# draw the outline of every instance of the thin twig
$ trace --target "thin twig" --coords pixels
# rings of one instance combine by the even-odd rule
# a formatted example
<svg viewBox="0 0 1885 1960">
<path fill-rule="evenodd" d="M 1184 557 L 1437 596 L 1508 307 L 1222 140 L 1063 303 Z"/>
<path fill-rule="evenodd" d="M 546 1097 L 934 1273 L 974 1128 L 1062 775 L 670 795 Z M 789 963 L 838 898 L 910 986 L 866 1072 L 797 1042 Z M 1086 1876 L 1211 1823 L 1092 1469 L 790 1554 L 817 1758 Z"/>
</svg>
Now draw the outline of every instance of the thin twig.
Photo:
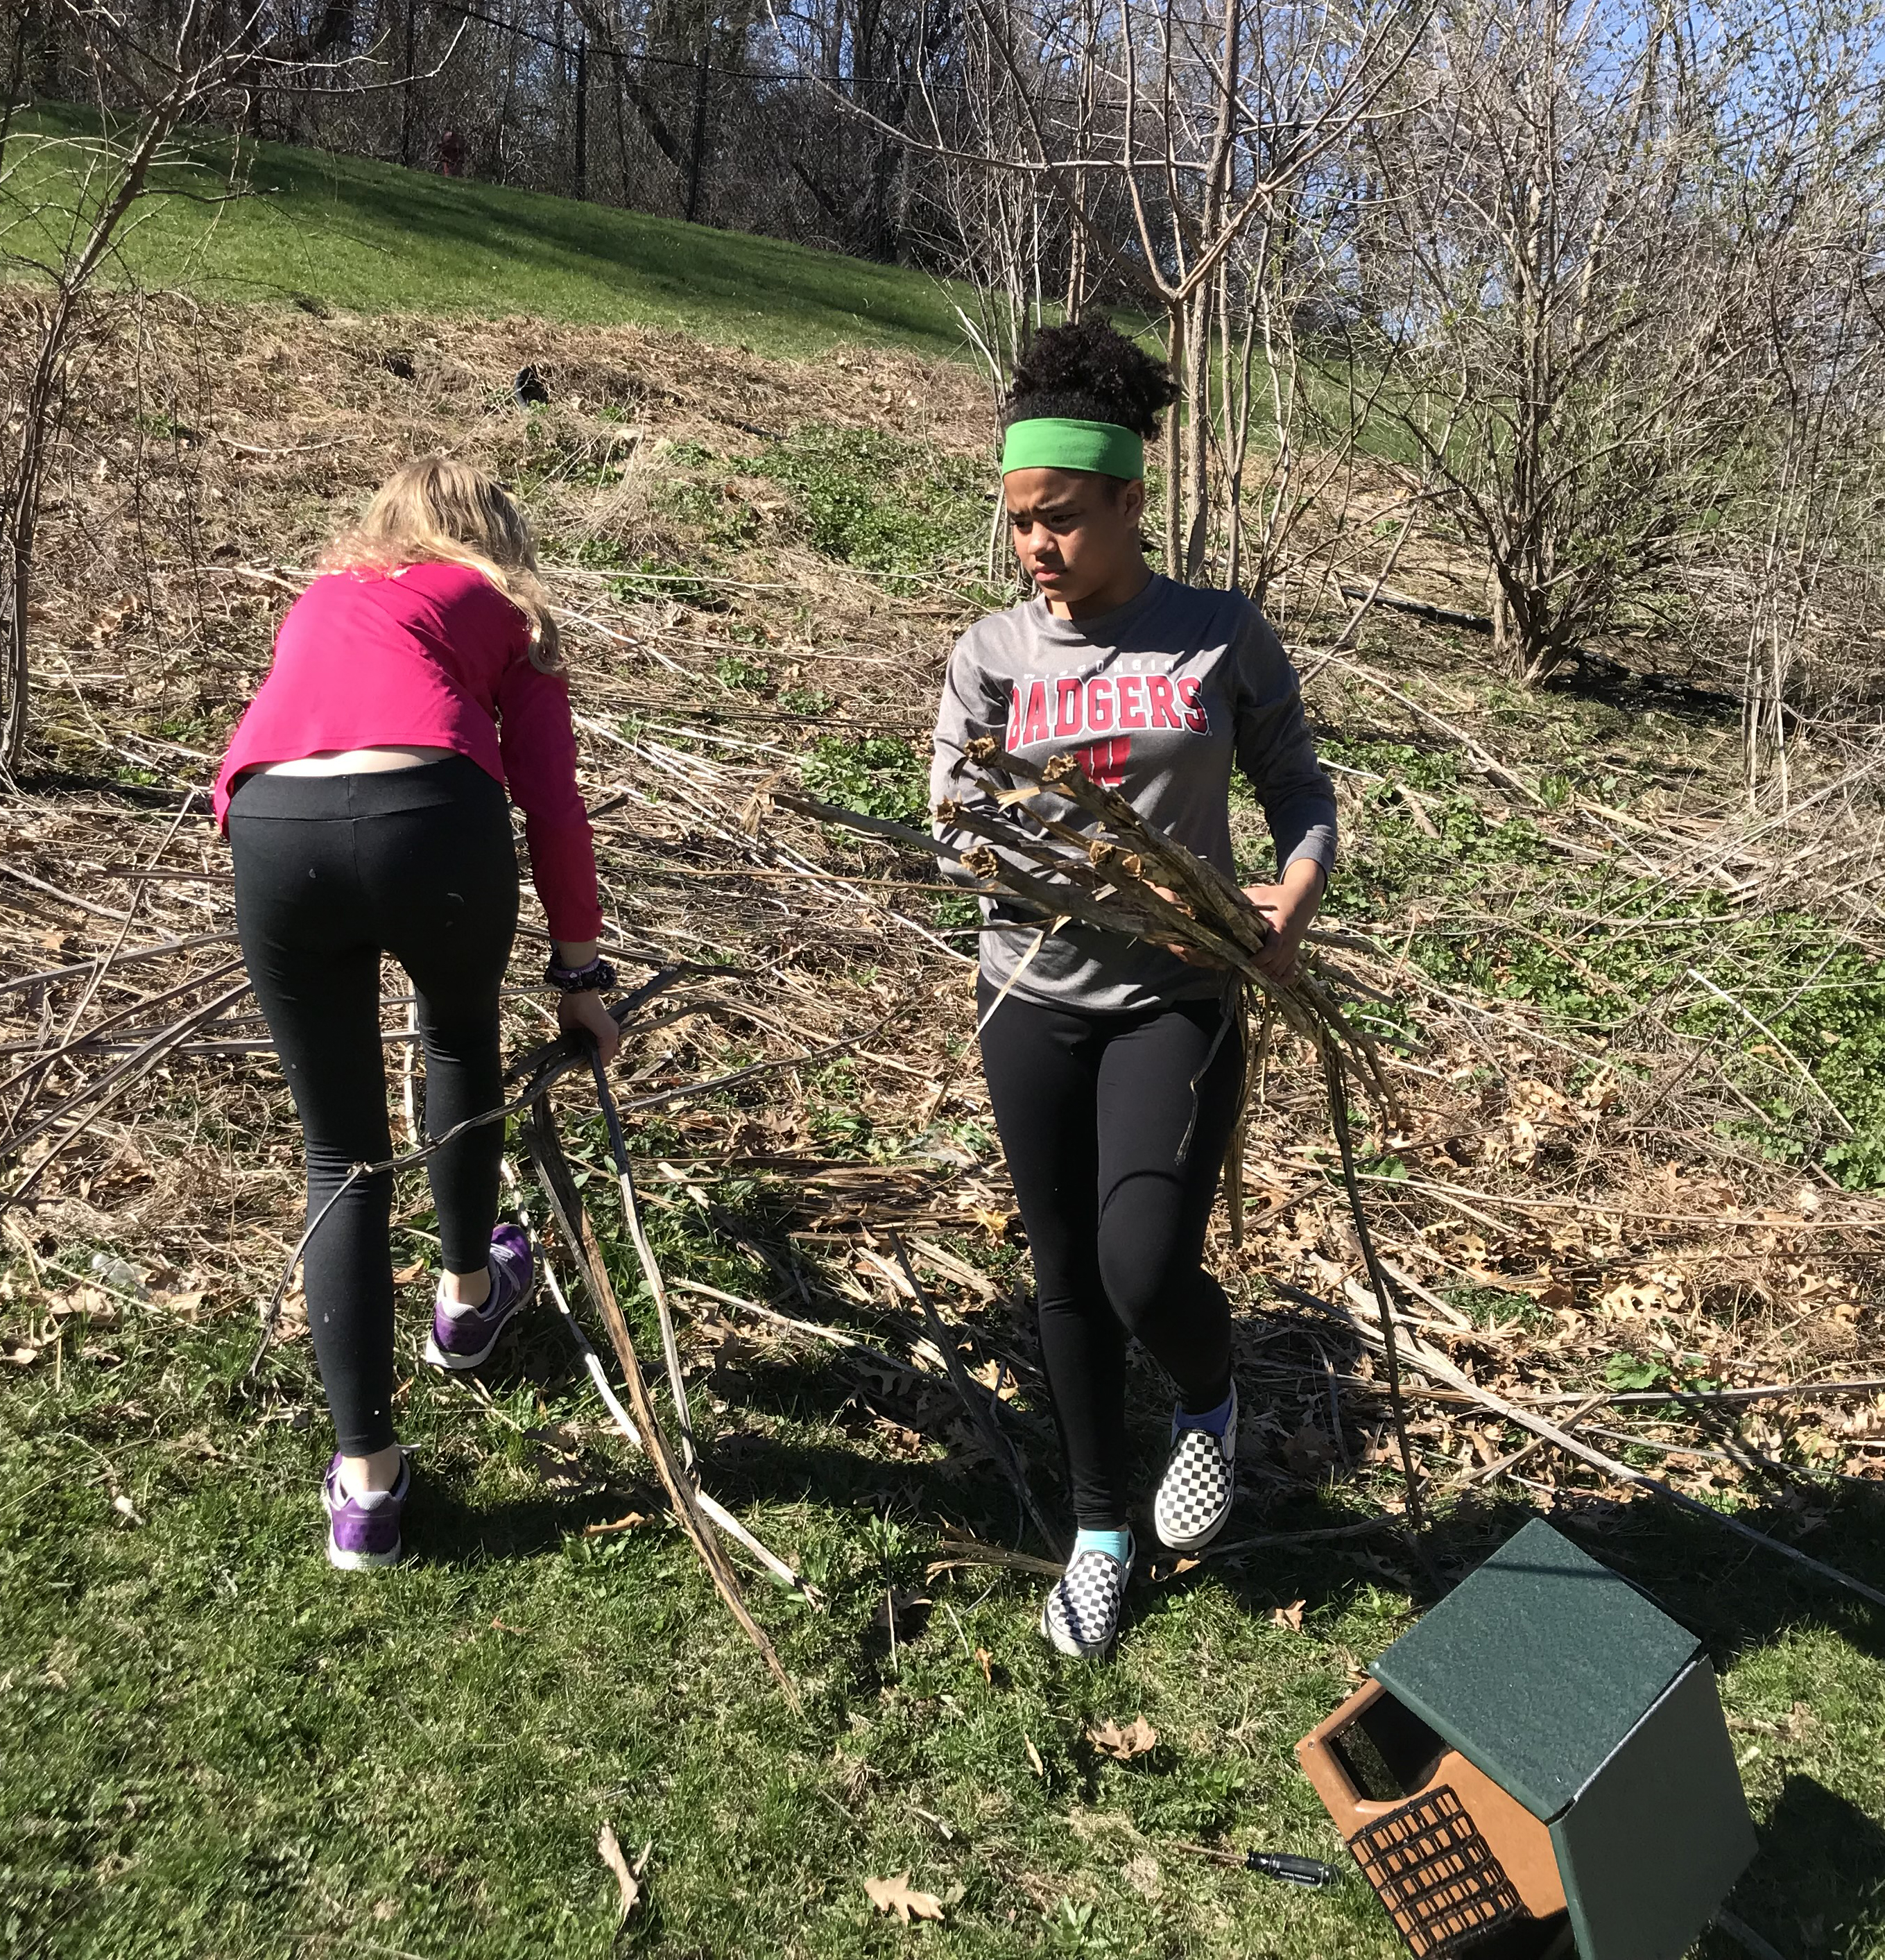
<svg viewBox="0 0 1885 1960">
<path fill-rule="evenodd" d="M 602 1112 L 615 1167 L 625 1220 L 656 1309 L 664 1360 L 681 1442 L 683 1467 L 690 1475 L 698 1476 L 697 1454 L 691 1414 L 673 1321 L 662 1274 L 642 1224 L 621 1125 L 599 1048 L 592 1042 L 587 1045 L 591 1073 Z"/>
<path fill-rule="evenodd" d="M 613 1390 L 596 1350 L 571 1309 L 548 1258 L 545 1255 L 541 1268 L 555 1304 L 599 1398 L 631 1448 L 647 1453 L 641 1432 Z M 758 1538 L 742 1522 L 703 1488 L 696 1493 L 701 1511 L 738 1544 L 774 1579 L 797 1592 L 818 1611 L 825 1609 L 823 1597 Z"/>
<path fill-rule="evenodd" d="M 1651 1492 L 1675 1506 L 1790 1560 L 1877 1605 L 1885 1606 L 1885 1593 L 1832 1566 L 1721 1512 L 1659 1479 L 1637 1471 L 1572 1436 L 1566 1429 L 1481 1387 L 1446 1357 L 1409 1335 L 1408 1348 L 1410 1363 L 1508 1421 L 1528 1430 L 1615 1481 Z M 1341 1306 L 1299 1289 L 1289 1288 L 1289 1295 L 1332 1316 L 1376 1345 L 1382 1344 L 1379 1332 Z"/>
<path fill-rule="evenodd" d="M 688 1476 L 668 1447 L 593 1228 L 580 1202 L 551 1115 L 547 1089 L 535 1096 L 527 1129 L 529 1153 L 566 1245 L 579 1260 L 593 1300 L 602 1318 L 627 1385 L 637 1427 L 668 1494 L 677 1520 L 688 1534 L 734 1618 L 756 1648 L 796 1712 L 803 1713 L 803 1704 L 767 1635 L 752 1618 Z"/>
</svg>

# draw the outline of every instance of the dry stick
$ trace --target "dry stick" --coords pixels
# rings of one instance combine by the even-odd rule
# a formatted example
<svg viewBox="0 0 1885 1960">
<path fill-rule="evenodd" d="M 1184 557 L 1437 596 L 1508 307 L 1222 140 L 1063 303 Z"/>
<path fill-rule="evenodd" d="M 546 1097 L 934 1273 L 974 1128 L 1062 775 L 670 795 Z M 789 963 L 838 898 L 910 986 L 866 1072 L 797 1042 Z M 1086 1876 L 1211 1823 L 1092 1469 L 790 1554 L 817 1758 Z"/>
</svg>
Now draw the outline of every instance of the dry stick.
<svg viewBox="0 0 1885 1960">
<path fill-rule="evenodd" d="M 1784 1960 L 1780 1952 L 1767 1940 L 1730 1912 L 1724 1910 L 1717 1911 L 1713 1921 L 1715 1928 L 1740 1946 L 1755 1960 Z"/>
<path fill-rule="evenodd" d="M 1826 1106 L 1845 1135 L 1849 1138 L 1855 1134 L 1852 1125 L 1802 1060 L 1794 1055 L 1771 1028 L 1743 1003 L 1722 989 L 1693 966 L 1686 968 L 1687 976 L 1745 1018 L 1769 1040 L 1778 1053 L 1798 1072 L 1815 1096 Z"/>
<path fill-rule="evenodd" d="M 1063 1556 L 1063 1542 L 1047 1522 L 1009 1439 L 977 1396 L 958 1353 L 955 1337 L 945 1326 L 928 1293 L 916 1275 L 898 1233 L 888 1234 L 903 1276 L 923 1310 L 933 1341 L 941 1351 L 956 1392 L 978 1434 L 1012 1485 L 1044 1542 L 1057 1556 Z"/>
<path fill-rule="evenodd" d="M 21 1201 L 61 1153 L 94 1124 L 101 1110 L 159 1066 L 167 1052 L 183 1040 L 193 1029 L 215 1017 L 249 990 L 250 982 L 245 978 L 240 984 L 179 1021 L 122 1063 L 115 1065 L 100 1083 L 75 1097 L 0 1152 L 0 1161 L 10 1157 L 58 1120 L 59 1114 L 80 1102 L 94 1105 L 84 1122 L 76 1122 L 10 1192 L 0 1197 L 0 1211 Z"/>
<path fill-rule="evenodd" d="M 1245 988 L 1241 1004 L 1244 1024 L 1246 1061 L 1241 1097 L 1225 1157 L 1223 1177 L 1227 1202 L 1230 1243 L 1235 1250 L 1243 1247 L 1245 1233 L 1244 1190 L 1245 1138 L 1248 1119 L 1267 1061 L 1274 1014 L 1266 1001 L 1257 1041 L 1249 1041 L 1250 994 Z"/>
<path fill-rule="evenodd" d="M 689 1407 L 673 1321 L 662 1275 L 642 1225 L 619 1115 L 609 1086 L 599 1050 L 593 1042 L 587 1044 L 590 1068 L 606 1126 L 615 1167 L 625 1217 L 636 1254 L 656 1308 L 666 1368 L 681 1440 L 683 1467 L 698 1481 L 698 1461 Z"/>
<path fill-rule="evenodd" d="M 1390 1404 L 1403 1471 L 1409 1519 L 1416 1535 L 1425 1529 L 1418 1475 L 1415 1468 L 1400 1378 L 1394 1312 L 1388 1283 L 1372 1242 L 1355 1175 L 1343 1061 L 1332 1040 L 1324 1036 L 1321 1052 L 1330 1121 L 1337 1141 L 1353 1220 L 1379 1312 L 1381 1338 L 1385 1357 Z"/>
<path fill-rule="evenodd" d="M 695 1281 L 679 1278 L 672 1281 L 674 1289 L 689 1292 L 745 1311 L 789 1332 L 824 1341 L 845 1351 L 866 1357 L 871 1363 L 927 1384 L 934 1379 L 924 1371 L 844 1331 L 820 1323 L 790 1316 L 774 1308 Z"/>
<path fill-rule="evenodd" d="M 715 1092 L 779 1069 L 800 1068 L 825 1061 L 871 1040 L 911 1010 L 917 1003 L 904 1003 L 872 1027 L 854 1036 L 845 1038 L 815 1051 L 768 1060 L 707 1080 L 690 1083 L 626 1100 L 618 1106 L 630 1112 L 659 1106 L 688 1096 Z"/>
<path fill-rule="evenodd" d="M 766 1634 L 754 1619 L 688 1475 L 676 1462 L 663 1431 L 593 1227 L 578 1196 L 551 1115 L 547 1086 L 534 1097 L 526 1129 L 529 1153 L 564 1239 L 578 1262 L 623 1371 L 635 1422 L 679 1521 L 736 1621 L 759 1653 L 796 1713 L 803 1713 L 803 1703 Z"/>
<path fill-rule="evenodd" d="M 1588 1434 L 1667 1456 L 1679 1456 L 1727 1462 L 1747 1476 L 1759 1468 L 1801 1484 L 1814 1478 L 1825 1478 L 1860 1487 L 1876 1497 L 1878 1489 L 1877 1480 L 1822 1465 L 1796 1465 L 1742 1444 L 1737 1437 L 1723 1438 L 1736 1444 L 1733 1449 L 1718 1449 L 1649 1437 L 1635 1433 L 1589 1426 Z"/>
<path fill-rule="evenodd" d="M 1398 1094 L 1381 1068 L 1373 1038 L 1352 1026 L 1330 997 L 1305 972 L 1285 985 L 1258 972 L 1252 963 L 1268 929 L 1260 913 L 1223 874 L 1163 834 L 1150 830 L 1124 800 L 1093 786 L 1067 756 L 1042 768 L 1003 752 L 999 765 L 1025 779 L 1028 796 L 1048 788 L 1127 836 L 1127 843 L 1060 829 L 1078 850 L 1057 852 L 1025 833 L 957 803 L 939 806 L 938 816 L 957 828 L 989 838 L 1055 875 L 1036 878 L 981 846 L 965 854 L 909 826 L 856 813 L 794 793 L 770 791 L 771 800 L 784 807 L 862 834 L 881 837 L 965 867 L 971 889 L 986 896 L 1023 898 L 1049 921 L 1063 915 L 1116 933 L 1187 945 L 1254 982 L 1293 1026 L 1313 1042 L 1319 1025 L 1330 1025 L 1351 1051 L 1369 1093 L 1398 1117 Z M 1149 873 L 1155 866 L 1158 877 L 1202 907 L 1208 918 L 1171 902 Z M 1018 797 L 984 781 L 987 794 Z"/>
<path fill-rule="evenodd" d="M 407 1003 L 407 1039 L 405 1042 L 401 1071 L 402 1109 L 408 1143 L 416 1147 L 421 1141 L 415 1102 L 415 1064 L 418 1034 L 417 998 Z"/>
<path fill-rule="evenodd" d="M 616 1396 L 592 1343 L 571 1310 L 547 1257 L 542 1262 L 543 1276 L 599 1397 L 630 1447 L 647 1454 L 639 1428 Z M 796 1592 L 818 1611 L 825 1609 L 822 1596 L 782 1560 L 773 1553 L 734 1515 L 703 1488 L 696 1493 L 701 1510 L 713 1522 L 743 1548 L 771 1577 Z"/>
<path fill-rule="evenodd" d="M 1505 784 L 1534 807 L 1541 807 L 1543 800 L 1538 793 L 1461 729 L 1436 714 L 1359 663 L 1331 654 L 1324 663 L 1335 665 L 1383 693 L 1460 744 L 1486 775 Z"/>
<path fill-rule="evenodd" d="M 119 953 L 112 963 L 116 969 L 211 944 L 230 943 L 237 937 L 233 931 L 199 934 Z M 87 973 L 97 966 L 105 956 L 97 954 L 61 968 L 0 980 L 0 995 L 34 987 L 54 984 Z"/>
<path fill-rule="evenodd" d="M 1391 1518 L 1370 1518 L 1337 1526 L 1259 1534 L 1221 1545 L 1214 1545 L 1188 1557 L 1194 1563 L 1212 1562 L 1252 1551 L 1344 1539 L 1385 1532 L 1400 1535 L 1400 1526 Z M 927 1564 L 926 1577 L 933 1577 L 943 1570 L 977 1565 L 995 1565 L 1051 1577 L 1060 1577 L 1064 1568 L 1060 1564 L 971 1539 L 954 1538 L 942 1540 L 937 1548 L 939 1556 Z"/>
<path fill-rule="evenodd" d="M 1063 1561 L 1045 1559 L 971 1540 L 946 1539 L 939 1545 L 938 1550 L 942 1555 L 926 1564 L 926 1578 L 933 1579 L 943 1571 L 969 1566 L 993 1565 L 1056 1579 L 1063 1576 L 1065 1567 Z"/>
<path fill-rule="evenodd" d="M 0 873 L 24 886 L 52 897 L 75 909 L 118 922 L 129 921 L 129 912 L 99 905 L 79 898 L 0 860 Z"/>
<path fill-rule="evenodd" d="M 1639 1472 L 1575 1438 L 1562 1428 L 1483 1389 L 1445 1357 L 1410 1336 L 1408 1343 L 1410 1359 L 1415 1366 L 1511 1423 L 1524 1428 L 1613 1479 L 1656 1494 L 1677 1506 L 1785 1558 L 1877 1605 L 1885 1607 L 1885 1594 L 1832 1566 L 1718 1511 L 1661 1480 Z M 1378 1332 L 1338 1305 L 1292 1287 L 1288 1296 L 1332 1316 L 1372 1343 L 1381 1344 Z"/>
<path fill-rule="evenodd" d="M 1268 938 L 1269 924 L 1230 877 L 1153 827 L 1123 796 L 1094 784 L 1069 755 L 1040 765 L 1003 750 L 987 738 L 970 744 L 968 755 L 1022 781 L 1023 789 L 1006 792 L 987 778 L 979 785 L 986 795 L 1006 803 L 1023 801 L 1046 790 L 1072 803 L 1105 828 L 1097 836 L 1057 825 L 1035 809 L 1029 814 L 1079 854 L 1071 861 L 1063 854 L 1054 864 L 1062 876 L 1102 869 L 1125 905 L 1089 897 L 1084 914 L 1070 895 L 1058 906 L 1105 929 L 1190 943 L 1232 967 L 1261 991 L 1305 1037 L 1315 1041 L 1322 1026 L 1335 1030 L 1372 1095 L 1397 1118 L 1401 1114 L 1397 1090 L 1381 1069 L 1377 1045 L 1365 1031 L 1352 1026 L 1334 1001 L 1306 969 L 1288 983 L 1278 983 L 1256 963 Z M 1157 888 L 1161 882 L 1172 886 L 1189 905 L 1173 906 Z M 984 832 L 987 821 L 957 807 L 967 828 Z M 1011 830 L 1003 840 L 1035 852 L 1035 841 Z M 1149 934 L 1133 912 L 1146 915 L 1157 928 Z M 1015 880 L 1017 890 L 1030 882 L 1024 877 Z"/>
<path fill-rule="evenodd" d="M 1534 1434 L 1521 1447 L 1491 1463 L 1474 1466 L 1454 1479 L 1454 1488 L 1465 1488 L 1506 1474 L 1547 1445 L 1546 1438 Z M 1565 1418 L 1563 1426 L 1568 1431 L 1604 1403 L 1602 1396 L 1588 1397 Z"/>
<path fill-rule="evenodd" d="M 124 943 L 143 896 L 141 886 L 134 892 L 124 920 L 110 950 L 89 979 L 78 1006 L 73 1010 L 61 1043 L 68 1043 L 84 1013 Z M 154 866 L 169 847 L 189 811 L 196 793 L 193 789 L 187 791 L 178 812 L 151 858 Z"/>
<path fill-rule="evenodd" d="M 1760 1400 L 1810 1399 L 1825 1395 L 1885 1392 L 1885 1376 L 1838 1380 L 1769 1384 L 1736 1389 L 1701 1392 L 1671 1390 L 1623 1392 L 1604 1395 L 1600 1399 L 1607 1406 L 1648 1404 L 1734 1404 Z M 1578 1398 L 1574 1395 L 1536 1398 L 1540 1402 Z"/>
<path fill-rule="evenodd" d="M 151 1036 L 132 1032 L 119 1043 L 104 1043 L 97 1039 L 102 1033 L 129 1017 L 166 1004 L 181 995 L 212 983 L 240 969 L 244 963 L 239 956 L 154 994 L 142 998 L 103 1018 L 84 1033 L 50 1050 L 31 1050 L 24 1045 L 8 1045 L 3 1052 L 9 1055 L 30 1052 L 33 1058 L 0 1085 L 0 1092 L 9 1090 L 67 1056 L 78 1052 L 128 1052 L 142 1046 Z M 0 1140 L 0 1151 L 8 1147 L 5 1140 Z"/>
</svg>

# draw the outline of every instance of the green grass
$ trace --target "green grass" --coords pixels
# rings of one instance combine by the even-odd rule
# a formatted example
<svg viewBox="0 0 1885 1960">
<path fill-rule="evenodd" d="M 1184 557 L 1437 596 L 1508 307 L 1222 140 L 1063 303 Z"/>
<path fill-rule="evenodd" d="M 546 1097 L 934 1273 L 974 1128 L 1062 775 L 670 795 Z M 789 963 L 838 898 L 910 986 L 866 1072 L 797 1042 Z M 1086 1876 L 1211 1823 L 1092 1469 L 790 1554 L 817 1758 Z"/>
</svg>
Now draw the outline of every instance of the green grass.
<svg viewBox="0 0 1885 1960">
<path fill-rule="evenodd" d="M 253 192 L 215 213 L 196 199 L 226 186 L 230 169 L 227 143 L 199 138 L 154 179 L 161 188 L 182 194 L 145 206 L 126 246 L 125 260 L 143 282 L 222 300 L 287 301 L 300 294 L 346 310 L 498 317 L 524 314 L 575 323 L 631 323 L 678 329 L 768 354 L 803 356 L 847 342 L 954 358 L 964 348 L 948 285 L 923 273 L 770 239 L 345 157 L 265 144 L 246 151 L 245 178 Z M 15 139 L 8 161 L 19 166 L 7 196 L 17 208 L 46 192 L 61 208 L 72 205 L 86 151 L 79 113 L 39 110 Z M 30 226 L 11 231 L 9 250 L 30 245 Z"/>
<path fill-rule="evenodd" d="M 1059 1661 L 1037 1639 L 1038 1581 L 977 1570 L 924 1580 L 942 1519 L 1008 1539 L 1014 1506 L 999 1478 L 934 1445 L 902 1458 L 876 1446 L 854 1374 L 825 1351 L 724 1351 L 696 1397 L 714 1488 L 827 1592 L 823 1614 L 756 1582 L 752 1596 L 806 1704 L 795 1717 L 722 1612 L 644 1474 L 604 1427 L 554 1316 L 538 1312 L 485 1372 L 490 1403 L 412 1364 L 423 1314 L 415 1287 L 402 1313 L 399 1420 L 420 1453 L 406 1569 L 342 1579 L 322 1562 L 315 1486 L 329 1444 L 304 1339 L 277 1349 L 259 1401 L 229 1397 L 251 1335 L 246 1302 L 224 1301 L 199 1323 L 143 1307 L 65 1326 L 62 1363 L 8 1367 L 0 1390 L 0 1949 L 93 1960 L 250 1955 L 602 1956 L 612 1950 L 613 1891 L 593 1848 L 606 1821 L 633 1854 L 650 1842 L 649 1908 L 622 1948 L 663 1956 L 1137 1955 L 1388 1960 L 1400 1949 L 1293 1762 L 1291 1745 L 1347 1691 L 1349 1673 L 1408 1625 L 1424 1589 L 1388 1539 L 1300 1548 L 1136 1589 L 1119 1659 L 1101 1669 Z M 1764 1846 L 1734 1909 L 1791 1954 L 1885 1954 L 1885 1673 L 1877 1621 L 1759 1553 L 1747 1558 L 1707 1523 L 1597 1506 L 1566 1527 L 1704 1634 L 1715 1656 Z M 666 1268 L 746 1290 L 761 1277 L 693 1214 L 661 1211 L 653 1223 Z M 1197 1841 L 1308 1851 L 1343 1869 L 1333 1891 L 1302 1894 L 1187 1854 Z M 1885 1579 L 1885 1517 L 1853 1500 L 1807 1541 L 1877 1583 Z M 1433 1542 L 1443 1572 L 1458 1577 L 1524 1515 L 1492 1506 L 1443 1516 Z M 907 1930 L 872 1911 L 861 1881 L 902 1871 L 950 1904 L 943 1924 Z M 1093 1749 L 1089 1726 L 1143 1713 L 1161 1735 L 1152 1755 L 1121 1765 Z M 888 1589 L 925 1591 L 935 1608 L 892 1649 L 875 1616 Z M 23 1264 L 8 1267 L 0 1330 L 20 1338 L 37 1324 Z M 761 1230 L 790 1195 L 752 1183 L 721 1195 Z M 1287 1528 L 1344 1514 L 1306 1488 L 1268 1520 Z M 1143 1381 L 1136 1446 L 1143 1480 L 1159 1447 Z M 616 1241 L 607 1176 L 586 1183 L 606 1238 Z M 1301 1632 L 1273 1623 L 1274 1606 L 1305 1600 Z M 634 1511 L 647 1521 L 600 1537 L 584 1529 Z M 578 1128 L 571 1147 L 581 1175 L 598 1140 Z M 648 1351 L 647 1309 L 618 1267 Z M 55 1255 L 83 1271 L 91 1248 L 66 1244 Z M 812 1098 L 848 1100 L 835 1071 Z M 1052 1452 L 1036 1421 L 1037 1474 Z"/>
</svg>

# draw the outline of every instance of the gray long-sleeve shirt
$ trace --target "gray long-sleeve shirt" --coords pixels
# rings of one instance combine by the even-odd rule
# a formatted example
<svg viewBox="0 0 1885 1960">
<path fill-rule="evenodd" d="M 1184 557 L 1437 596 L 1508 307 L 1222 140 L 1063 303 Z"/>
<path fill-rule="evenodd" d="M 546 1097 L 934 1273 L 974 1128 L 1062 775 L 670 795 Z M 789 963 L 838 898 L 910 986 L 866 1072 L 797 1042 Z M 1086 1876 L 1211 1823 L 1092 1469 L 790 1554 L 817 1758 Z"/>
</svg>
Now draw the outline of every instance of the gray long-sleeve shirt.
<svg viewBox="0 0 1885 1960">
<path fill-rule="evenodd" d="M 1056 618 L 1039 597 L 981 619 L 957 641 L 949 662 L 934 739 L 931 803 L 952 798 L 971 809 L 990 806 L 972 788 L 977 765 L 956 773 L 968 743 L 982 736 L 1038 763 L 1071 749 L 1093 779 L 1123 792 L 1146 821 L 1232 876 L 1235 873 L 1227 801 L 1233 760 L 1251 781 L 1267 817 L 1280 870 L 1306 857 L 1328 872 L 1335 861 L 1337 813 L 1331 785 L 1318 762 L 1302 711 L 1297 677 L 1268 622 L 1241 593 L 1187 587 L 1155 574 L 1140 594 L 1112 612 L 1076 622 Z M 1043 1002 L 1092 1012 L 1129 1011 L 1220 992 L 1223 979 L 1146 941 L 1073 923 L 1049 935 L 1028 963 L 1013 991 Z M 1006 982 L 1033 945 L 1043 924 L 1021 905 L 984 899 L 981 971 L 997 987 Z M 1048 797 L 1042 811 L 1083 829 L 1092 824 L 1063 798 Z M 983 840 L 938 823 L 937 838 L 960 851 Z"/>
</svg>

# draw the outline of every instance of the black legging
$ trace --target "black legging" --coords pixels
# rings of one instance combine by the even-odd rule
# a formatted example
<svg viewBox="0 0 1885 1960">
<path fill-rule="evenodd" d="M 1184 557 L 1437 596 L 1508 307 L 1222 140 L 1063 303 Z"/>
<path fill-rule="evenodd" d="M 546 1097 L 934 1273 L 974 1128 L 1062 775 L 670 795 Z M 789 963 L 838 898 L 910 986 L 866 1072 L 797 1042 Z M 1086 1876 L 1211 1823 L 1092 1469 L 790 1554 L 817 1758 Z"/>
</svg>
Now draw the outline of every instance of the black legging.
<svg viewBox="0 0 1885 1960">
<path fill-rule="evenodd" d="M 518 915 L 517 868 L 504 788 L 467 758 L 401 769 L 331 778 L 253 775 L 238 788 L 229 810 L 237 921 L 245 961 L 293 1094 L 306 1139 L 308 1216 L 317 1213 L 357 1163 L 381 1161 L 392 1154 L 378 1007 L 381 953 L 392 953 L 412 978 L 426 1061 L 425 1122 L 434 1137 L 501 1101 L 498 997 Z M 304 1272 L 310 1327 L 341 1451 L 367 1456 L 393 1443 L 393 1294 L 389 1233 L 391 1176 L 359 1180 L 328 1214 L 307 1249 Z M 496 1210 L 504 1128 L 493 1124 L 472 1130 L 427 1160 L 446 1268 L 465 1274 L 485 1268 Z"/>
<path fill-rule="evenodd" d="M 1128 1335 L 1137 1337 L 1175 1382 L 1187 1408 L 1201 1412 L 1219 1406 L 1230 1391 L 1231 1312 L 1223 1289 L 1200 1266 L 1206 1229 L 1240 1094 L 1243 1064 L 1241 1020 L 1213 999 L 1136 1013 L 1086 1014 L 1045 1006 L 1009 994 L 980 1038 L 990 1096 L 1034 1260 L 1043 1356 L 1072 1481 L 1076 1519 L 1083 1529 L 1117 1529 L 1126 1522 L 1127 1500 L 1124 1354 Z M 979 1010 L 985 1016 L 995 993 L 985 980 L 978 987 Z"/>
</svg>

